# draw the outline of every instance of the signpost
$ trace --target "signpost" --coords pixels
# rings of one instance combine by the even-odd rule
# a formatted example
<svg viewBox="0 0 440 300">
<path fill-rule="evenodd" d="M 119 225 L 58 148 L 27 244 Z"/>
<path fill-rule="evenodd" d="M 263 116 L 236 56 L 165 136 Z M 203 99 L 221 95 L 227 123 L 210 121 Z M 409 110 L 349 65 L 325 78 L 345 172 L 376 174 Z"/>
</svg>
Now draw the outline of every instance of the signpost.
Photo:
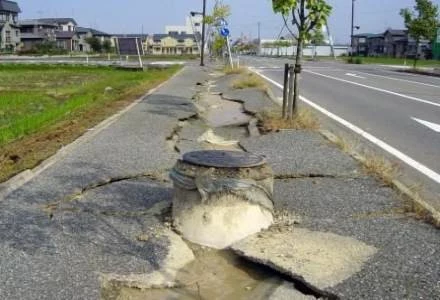
<svg viewBox="0 0 440 300">
<path fill-rule="evenodd" d="M 220 21 L 220 27 L 221 25 L 220 31 L 220 35 L 224 37 L 226 40 L 227 47 L 228 51 L 229 59 L 231 67 L 232 69 L 233 67 L 233 63 L 231 50 L 229 38 L 230 34 L 230 32 L 227 26 L 227 22 L 223 19 L 221 20 Z"/>
</svg>

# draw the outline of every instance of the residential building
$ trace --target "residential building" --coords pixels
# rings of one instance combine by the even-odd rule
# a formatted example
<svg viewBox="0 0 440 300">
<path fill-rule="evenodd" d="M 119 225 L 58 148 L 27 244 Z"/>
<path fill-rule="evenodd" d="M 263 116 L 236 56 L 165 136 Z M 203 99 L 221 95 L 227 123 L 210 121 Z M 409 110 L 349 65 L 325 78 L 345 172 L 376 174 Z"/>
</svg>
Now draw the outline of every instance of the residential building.
<svg viewBox="0 0 440 300">
<path fill-rule="evenodd" d="M 78 35 L 76 32 L 68 31 L 59 31 L 57 32 L 56 33 L 56 46 L 61 49 L 71 52 L 79 51 L 79 42 L 80 40 Z"/>
<path fill-rule="evenodd" d="M 20 47 L 20 32 L 18 22 L 18 16 L 21 11 L 17 3 L 12 1 L 8 1 L 0 0 L 0 51 L 10 51 L 12 52 L 16 50 Z"/>
<path fill-rule="evenodd" d="M 38 19 L 29 19 L 27 20 L 23 20 L 19 22 L 21 34 L 21 41 L 22 45 L 21 50 L 25 51 L 32 50 L 36 45 L 41 44 L 45 42 L 56 42 L 56 32 L 58 27 L 56 24 L 50 23 L 45 22 Z"/>
<path fill-rule="evenodd" d="M 75 32 L 78 24 L 77 23 L 73 18 L 40 18 L 39 21 L 47 23 L 51 23 L 57 25 L 57 31 L 71 32 Z"/>
<path fill-rule="evenodd" d="M 180 34 L 172 33 L 170 34 L 155 34 L 149 38 L 148 43 L 148 53 L 155 55 L 173 55 L 194 54 L 198 55 L 200 53 L 196 38 L 198 34 Z"/>
<path fill-rule="evenodd" d="M 201 33 L 202 31 L 202 25 L 203 17 L 200 15 L 193 15 L 195 16 L 190 16 L 186 17 L 186 21 L 185 25 L 169 25 L 165 26 L 165 34 L 190 34 Z"/>
<path fill-rule="evenodd" d="M 357 34 L 352 36 L 353 42 L 353 49 L 351 49 L 351 52 L 356 55 L 360 55 L 367 56 L 369 51 L 368 43 L 368 39 L 373 36 L 375 35 L 371 33 L 360 33 L 362 34 Z"/>
<path fill-rule="evenodd" d="M 87 39 L 93 37 L 98 38 L 98 40 L 102 43 L 103 43 L 107 40 L 111 42 L 112 44 L 112 40 L 111 35 L 101 31 L 92 28 L 80 27 L 76 27 L 76 32 L 78 36 L 79 39 L 78 44 L 78 50 L 81 52 L 88 52 L 92 51 L 91 46 L 87 43 Z M 113 43 L 111 47 L 114 47 Z"/>
<path fill-rule="evenodd" d="M 353 35 L 353 51 L 354 55 L 371 56 L 406 57 L 410 58 L 416 56 L 416 54 L 421 57 L 428 57 L 431 50 L 431 46 L 429 41 L 425 40 L 420 41 L 419 49 L 417 50 L 416 40 L 410 36 L 407 30 L 403 30 L 388 29 L 383 33 L 377 34 L 367 33 Z"/>
</svg>

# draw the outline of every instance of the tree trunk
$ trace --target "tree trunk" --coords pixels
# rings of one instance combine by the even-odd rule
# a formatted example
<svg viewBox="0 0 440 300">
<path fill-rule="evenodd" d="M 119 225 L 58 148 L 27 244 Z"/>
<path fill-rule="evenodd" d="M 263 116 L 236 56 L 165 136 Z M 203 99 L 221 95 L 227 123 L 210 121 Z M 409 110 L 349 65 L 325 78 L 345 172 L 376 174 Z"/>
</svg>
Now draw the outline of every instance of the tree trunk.
<svg viewBox="0 0 440 300">
<path fill-rule="evenodd" d="M 419 58 L 418 54 L 419 52 L 420 41 L 418 38 L 416 41 L 416 52 L 413 64 L 413 68 L 416 69 L 418 60 Z"/>
<path fill-rule="evenodd" d="M 289 113 L 289 117 L 291 121 L 297 112 L 297 105 L 299 98 L 299 76 L 301 72 L 302 59 L 303 53 L 303 41 L 300 37 L 298 40 L 297 48 L 297 52 L 295 65 L 294 72 L 295 76 L 294 77 L 294 87 L 293 104 L 292 109 Z"/>
</svg>

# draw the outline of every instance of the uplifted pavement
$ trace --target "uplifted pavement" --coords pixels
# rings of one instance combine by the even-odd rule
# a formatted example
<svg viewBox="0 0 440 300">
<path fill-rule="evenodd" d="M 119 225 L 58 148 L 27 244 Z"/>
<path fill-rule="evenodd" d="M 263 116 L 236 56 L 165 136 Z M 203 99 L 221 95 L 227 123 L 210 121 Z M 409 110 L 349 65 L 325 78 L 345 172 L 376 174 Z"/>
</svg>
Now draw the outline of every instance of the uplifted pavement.
<svg viewBox="0 0 440 300">
<path fill-rule="evenodd" d="M 274 104 L 264 93 L 252 89 L 239 91 L 230 88 L 235 76 L 216 77 L 211 74 L 213 70 L 187 66 L 182 72 L 152 94 L 146 97 L 107 127 L 84 137 L 56 159 L 52 165 L 0 201 L 0 299 L 117 299 L 115 295 L 101 293 L 116 282 L 136 287 L 157 287 L 174 286 L 172 275 L 192 258 L 190 250 L 170 230 L 169 209 L 173 189 L 166 174 L 183 152 L 209 148 L 209 143 L 199 140 L 208 130 L 224 139 L 239 140 L 239 149 L 264 155 L 273 167 L 276 177 L 274 203 L 277 211 L 297 216 L 297 221 L 284 226 L 283 231 L 272 235 L 305 238 L 314 236 L 316 242 L 327 236 L 336 237 L 336 241 L 350 241 L 367 249 L 350 274 L 337 276 L 330 283 L 319 286 L 321 277 L 302 276 L 300 268 L 293 270 L 282 268 L 286 261 L 285 255 L 276 269 L 289 275 L 306 285 L 301 294 L 286 276 L 266 299 L 313 299 L 329 295 L 346 299 L 437 299 L 440 294 L 440 242 L 438 229 L 405 213 L 405 204 L 395 191 L 363 173 L 358 163 L 315 132 L 296 130 L 276 132 L 260 136 L 250 136 L 239 117 L 237 123 L 210 129 L 200 106 L 227 111 L 224 101 L 243 103 L 243 112 L 253 116 L 262 110 L 274 108 Z M 245 240 L 231 248 L 243 256 L 263 264 L 272 257 L 258 257 L 262 250 L 254 247 L 260 243 L 249 243 Z M 329 252 L 322 251 L 328 255 L 327 263 L 337 263 Z M 299 255 L 297 244 L 288 255 Z M 266 234 L 249 238 L 264 241 Z M 304 256 L 296 256 L 301 264 L 307 262 Z M 256 292 L 249 291 L 250 298 L 256 299 Z M 348 256 L 344 263 L 351 262 Z"/>
</svg>

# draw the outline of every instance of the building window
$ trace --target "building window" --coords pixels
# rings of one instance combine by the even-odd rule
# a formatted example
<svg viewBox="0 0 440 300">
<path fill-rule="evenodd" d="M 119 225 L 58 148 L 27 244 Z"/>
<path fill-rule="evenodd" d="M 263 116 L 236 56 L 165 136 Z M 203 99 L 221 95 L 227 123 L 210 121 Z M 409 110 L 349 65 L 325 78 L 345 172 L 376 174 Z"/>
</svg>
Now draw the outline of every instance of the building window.
<svg viewBox="0 0 440 300">
<path fill-rule="evenodd" d="M 199 27 L 200 25 L 200 23 L 195 23 L 194 25 L 195 27 Z"/>
<path fill-rule="evenodd" d="M 7 43 L 11 43 L 11 31 L 6 31 L 5 34 L 5 42 Z"/>
<path fill-rule="evenodd" d="M 16 30 L 16 36 L 18 37 L 20 32 L 18 31 L 20 30 Z"/>
<path fill-rule="evenodd" d="M 0 16 L 0 21 L 6 21 L 6 15 L 3 13 L 1 13 Z"/>
</svg>

